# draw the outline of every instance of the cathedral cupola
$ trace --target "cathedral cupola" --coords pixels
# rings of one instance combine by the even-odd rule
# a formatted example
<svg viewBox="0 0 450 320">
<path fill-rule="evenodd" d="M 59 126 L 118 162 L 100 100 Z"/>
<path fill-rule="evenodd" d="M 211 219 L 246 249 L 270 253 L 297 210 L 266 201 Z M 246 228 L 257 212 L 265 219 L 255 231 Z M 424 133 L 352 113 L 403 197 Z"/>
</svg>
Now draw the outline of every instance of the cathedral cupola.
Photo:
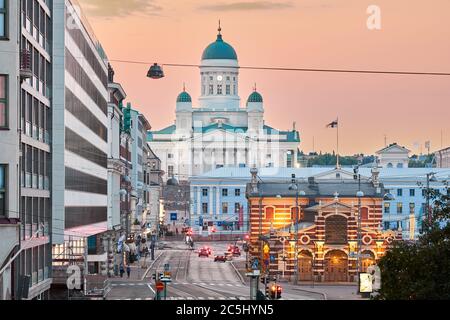
<svg viewBox="0 0 450 320">
<path fill-rule="evenodd" d="M 255 112 L 262 112 L 264 111 L 263 106 L 263 98 L 261 94 L 256 90 L 256 84 L 254 90 L 247 99 L 247 110 L 250 112 L 254 111 Z"/>
<path fill-rule="evenodd" d="M 176 103 L 176 111 L 192 111 L 192 99 L 190 95 L 186 91 L 185 86 L 183 86 L 183 91 L 178 95 Z"/>
</svg>

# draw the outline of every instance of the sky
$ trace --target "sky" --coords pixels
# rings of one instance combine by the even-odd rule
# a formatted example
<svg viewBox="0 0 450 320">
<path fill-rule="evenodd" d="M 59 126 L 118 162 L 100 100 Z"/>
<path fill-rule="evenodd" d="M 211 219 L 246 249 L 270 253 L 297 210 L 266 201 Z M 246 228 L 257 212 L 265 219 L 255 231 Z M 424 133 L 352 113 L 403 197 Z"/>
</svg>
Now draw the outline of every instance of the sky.
<svg viewBox="0 0 450 320">
<path fill-rule="evenodd" d="M 221 20 L 223 39 L 235 48 L 241 66 L 387 70 L 430 72 L 450 72 L 450 18 L 450 1 L 446 0 L 344 0 L 269 0 L 265 1 L 243 0 L 220 0 L 214 1 L 182 0 L 78 0 L 97 37 L 101 42 L 110 60 L 127 60 L 164 63 L 199 64 L 202 52 L 216 38 L 218 21 Z M 376 75 L 240 70 L 240 98 L 243 107 L 255 83 L 264 100 L 266 124 L 281 130 L 291 129 L 294 121 L 301 137 L 300 149 L 306 152 L 314 151 L 331 152 L 336 149 L 336 129 L 327 129 L 326 125 L 339 117 L 340 154 L 372 154 L 387 144 L 396 142 L 408 148 L 414 153 L 427 152 L 424 146 L 425 141 L 431 141 L 431 151 L 450 145 L 450 76 Z M 117 81 L 122 84 L 132 105 L 147 117 L 154 131 L 174 123 L 176 98 L 186 82 L 186 90 L 192 95 L 195 107 L 200 91 L 199 68 L 164 67 L 165 78 L 158 80 L 146 79 L 147 65 L 112 62 Z M 380 8 L 380 29 L 369 30 L 367 8 L 373 4 Z"/>
</svg>

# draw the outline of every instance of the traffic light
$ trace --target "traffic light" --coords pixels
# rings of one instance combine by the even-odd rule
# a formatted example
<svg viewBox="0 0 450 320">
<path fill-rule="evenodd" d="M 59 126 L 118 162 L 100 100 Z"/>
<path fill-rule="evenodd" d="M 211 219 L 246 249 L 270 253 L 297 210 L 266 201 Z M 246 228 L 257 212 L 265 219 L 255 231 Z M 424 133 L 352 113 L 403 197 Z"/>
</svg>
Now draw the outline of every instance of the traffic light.
<svg viewBox="0 0 450 320">
<path fill-rule="evenodd" d="M 271 298 L 272 298 L 271 292 L 270 289 L 271 289 L 270 286 L 266 286 L 265 290 L 265 294 L 266 298 L 270 299 Z"/>
<path fill-rule="evenodd" d="M 247 233 L 245 236 L 245 240 L 247 241 L 251 238 L 250 237 Z"/>
<path fill-rule="evenodd" d="M 282 288 L 281 286 L 276 284 L 272 284 L 270 287 L 270 295 L 271 299 L 279 299 L 281 298 Z"/>
</svg>

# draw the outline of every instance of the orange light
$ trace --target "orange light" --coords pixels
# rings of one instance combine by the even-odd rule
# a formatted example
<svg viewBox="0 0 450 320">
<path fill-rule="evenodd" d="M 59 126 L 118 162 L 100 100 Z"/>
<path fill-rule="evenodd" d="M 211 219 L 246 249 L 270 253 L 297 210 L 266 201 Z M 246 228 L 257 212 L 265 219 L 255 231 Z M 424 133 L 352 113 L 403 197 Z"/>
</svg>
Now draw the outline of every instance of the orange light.
<svg viewBox="0 0 450 320">
<path fill-rule="evenodd" d="M 271 289 L 274 293 L 277 289 L 275 285 L 274 284 L 271 288 Z"/>
</svg>

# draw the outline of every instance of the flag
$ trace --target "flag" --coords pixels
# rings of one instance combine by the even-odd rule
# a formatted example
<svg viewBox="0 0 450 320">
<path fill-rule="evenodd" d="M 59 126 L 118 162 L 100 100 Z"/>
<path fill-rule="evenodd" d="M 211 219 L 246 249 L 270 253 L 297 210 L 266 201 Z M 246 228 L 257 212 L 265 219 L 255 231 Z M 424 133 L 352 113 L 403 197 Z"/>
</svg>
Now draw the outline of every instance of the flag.
<svg viewBox="0 0 450 320">
<path fill-rule="evenodd" d="M 338 120 L 336 120 L 332 122 L 325 127 L 329 128 L 334 128 L 338 126 Z"/>
</svg>

